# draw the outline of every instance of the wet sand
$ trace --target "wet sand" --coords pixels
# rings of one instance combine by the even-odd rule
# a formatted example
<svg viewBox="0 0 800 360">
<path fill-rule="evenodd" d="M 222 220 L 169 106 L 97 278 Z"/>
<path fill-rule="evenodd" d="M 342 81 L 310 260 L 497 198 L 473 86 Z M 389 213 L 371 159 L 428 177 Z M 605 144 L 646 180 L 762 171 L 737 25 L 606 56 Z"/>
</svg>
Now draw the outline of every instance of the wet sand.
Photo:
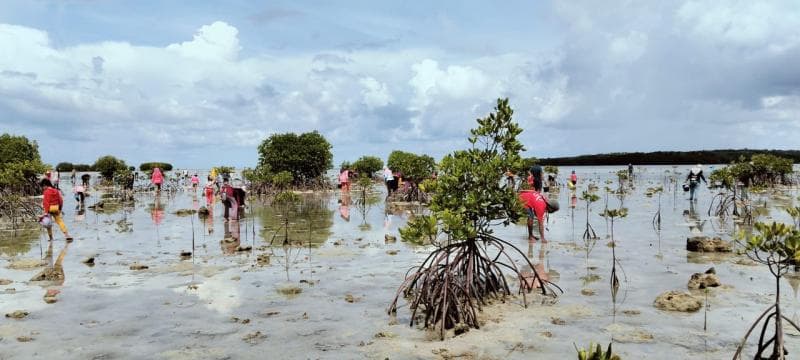
<svg viewBox="0 0 800 360">
<path fill-rule="evenodd" d="M 609 282 L 611 256 L 604 219 L 597 215 L 605 200 L 593 204 L 590 219 L 600 238 L 587 258 L 583 239 L 586 205 L 579 200 L 573 214 L 566 186 L 559 195 L 561 210 L 549 218 L 549 245 L 534 244 L 530 260 L 543 263 L 553 281 L 566 291 L 555 304 L 543 304 L 536 296 L 526 309 L 518 297 L 483 308 L 483 328 L 441 341 L 424 330 L 409 327 L 409 310 L 402 305 L 395 320 L 385 312 L 408 268 L 419 263 L 432 248 L 384 242 L 384 234 L 396 235 L 408 216 L 404 211 L 386 215 L 383 200 L 369 206 L 365 216 L 354 199 L 342 203 L 339 192 L 305 196 L 304 206 L 289 211 L 251 203 L 244 220 L 226 225 L 217 201 L 211 220 L 173 214 L 180 209 L 198 209 L 206 200 L 187 191 L 156 201 L 152 194 L 137 194 L 135 205 L 114 207 L 100 213 L 87 209 L 82 219 L 76 215 L 74 199 L 66 195 L 66 222 L 76 241 L 67 245 L 57 231 L 49 258 L 47 240 L 37 227 L 12 239 L 5 231 L 0 242 L 0 278 L 13 281 L 0 287 L 0 312 L 29 311 L 24 319 L 0 319 L 0 359 L 116 359 L 139 358 L 170 359 L 329 358 L 415 359 L 420 358 L 499 359 L 574 358 L 573 343 L 586 347 L 590 341 L 610 343 L 623 358 L 684 359 L 717 359 L 731 357 L 747 326 L 772 302 L 774 287 L 767 267 L 749 265 L 741 255 L 696 255 L 685 251 L 685 238 L 698 233 L 730 239 L 734 228 L 706 215 L 711 193 L 704 189 L 695 208 L 696 220 L 683 216 L 690 204 L 682 190 L 677 195 L 669 185 L 662 196 L 662 232 L 653 231 L 651 222 L 659 196 L 645 197 L 646 188 L 663 184 L 665 167 L 652 167 L 635 182 L 636 189 L 623 200 L 630 216 L 614 222 L 621 284 L 616 304 L 612 303 Z M 704 311 L 692 313 L 663 312 L 652 305 L 657 295 L 667 290 L 685 290 L 690 275 L 714 267 L 724 286 L 708 291 L 708 330 L 703 331 Z M 761 220 L 789 221 L 777 206 L 797 197 L 793 189 L 781 194 L 758 194 L 772 204 Z M 602 187 L 616 168 L 577 168 L 580 179 L 578 197 L 589 178 Z M 41 261 L 50 266 L 63 254 L 64 281 L 30 282 L 42 269 Z M 497 229 L 497 234 L 529 252 L 524 225 Z M 784 281 L 782 304 L 791 318 L 797 318 L 798 300 L 789 280 Z M 268 246 L 270 240 L 282 238 L 285 213 L 289 219 L 290 239 L 307 244 L 299 247 Z M 800 354 L 800 335 L 790 330 L 786 342 L 790 354 Z M 43 301 L 48 290 L 58 290 L 54 304 Z M 609 207 L 618 207 L 620 200 L 611 196 Z M 94 256 L 94 267 L 81 262 Z M 87 200 L 88 206 L 101 198 L 95 195 Z M 704 301 L 705 291 L 693 291 Z M 137 263 L 148 269 L 131 270 Z M 188 250 L 193 256 L 180 258 Z"/>
</svg>

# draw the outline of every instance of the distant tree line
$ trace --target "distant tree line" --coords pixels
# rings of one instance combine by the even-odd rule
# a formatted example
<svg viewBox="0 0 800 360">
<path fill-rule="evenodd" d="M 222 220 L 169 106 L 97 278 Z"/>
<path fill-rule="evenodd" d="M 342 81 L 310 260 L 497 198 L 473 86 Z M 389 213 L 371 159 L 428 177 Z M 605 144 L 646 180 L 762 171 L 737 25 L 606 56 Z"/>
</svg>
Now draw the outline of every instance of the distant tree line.
<svg viewBox="0 0 800 360">
<path fill-rule="evenodd" d="M 800 150 L 781 150 L 727 149 L 723 150 L 678 151 L 639 152 L 625 153 L 614 153 L 548 158 L 539 159 L 539 163 L 543 165 L 570 166 L 590 165 L 625 165 L 629 164 L 640 165 L 659 165 L 704 164 L 728 164 L 743 158 L 750 158 L 754 155 L 765 154 L 791 159 L 795 163 L 800 162 Z"/>
</svg>

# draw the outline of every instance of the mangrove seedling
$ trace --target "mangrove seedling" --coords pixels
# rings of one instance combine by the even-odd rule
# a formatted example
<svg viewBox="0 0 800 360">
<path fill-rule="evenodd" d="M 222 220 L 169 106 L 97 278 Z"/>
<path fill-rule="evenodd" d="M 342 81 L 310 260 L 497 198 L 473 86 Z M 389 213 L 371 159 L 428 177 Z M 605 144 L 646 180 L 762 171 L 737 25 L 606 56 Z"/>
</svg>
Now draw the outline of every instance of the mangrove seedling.
<svg viewBox="0 0 800 360">
<path fill-rule="evenodd" d="M 769 224 L 758 222 L 754 224 L 754 230 L 759 234 L 740 234 L 739 239 L 745 241 L 745 254 L 752 260 L 767 266 L 775 279 L 775 302 L 760 315 L 747 331 L 736 351 L 733 358 L 735 360 L 741 359 L 742 352 L 749 336 L 763 319 L 763 323 L 754 359 L 784 359 L 787 353 L 784 344 L 783 320 L 784 320 L 800 332 L 800 327 L 783 314 L 780 302 L 781 288 L 781 278 L 794 267 L 793 262 L 800 260 L 800 230 L 787 224 L 773 222 Z M 774 321 L 774 333 L 769 334 L 769 322 Z"/>
<path fill-rule="evenodd" d="M 619 218 L 626 217 L 628 212 L 627 208 L 620 208 L 616 209 L 607 209 L 599 215 L 611 220 L 611 241 L 610 245 L 612 249 L 612 267 L 610 285 L 611 286 L 612 302 L 616 303 L 616 298 L 620 283 L 618 278 L 616 269 L 618 262 L 615 252 L 616 245 L 614 237 L 614 222 L 615 218 Z"/>
<path fill-rule="evenodd" d="M 595 202 L 599 200 L 599 196 L 595 194 L 590 192 L 584 191 L 580 198 L 586 202 L 586 228 L 584 233 L 583 238 L 587 240 L 590 239 L 596 239 L 598 238 L 593 228 L 590 223 L 589 218 L 590 207 L 591 203 Z"/>
<path fill-rule="evenodd" d="M 658 208 L 656 213 L 653 218 L 652 223 L 653 227 L 656 231 L 660 231 L 661 229 L 662 218 L 661 217 L 661 197 L 663 190 L 663 186 L 652 188 L 648 189 L 648 193 L 653 194 L 658 194 Z"/>
<path fill-rule="evenodd" d="M 492 300 L 504 301 L 511 293 L 507 273 L 518 280 L 523 302 L 527 307 L 526 292 L 538 286 L 542 295 L 554 295 L 554 285 L 539 275 L 535 267 L 522 251 L 512 243 L 492 235 L 494 225 L 508 225 L 519 220 L 524 214 L 518 195 L 499 184 L 499 176 L 507 169 L 521 168 L 522 160 L 519 154 L 525 147 L 516 139 L 523 129 L 512 120 L 513 110 L 509 107 L 507 99 L 498 99 L 495 111 L 488 116 L 477 120 L 478 126 L 472 130 L 469 138 L 470 148 L 453 152 L 442 159 L 435 191 L 430 202 L 431 219 L 412 221 L 407 227 L 431 227 L 431 222 L 435 220 L 437 229 L 446 235 L 447 241 L 434 244 L 435 248 L 420 265 L 412 268 L 398 290 L 388 309 L 390 315 L 396 314 L 399 299 L 404 296 L 411 312 L 410 325 L 421 324 L 426 328 L 433 328 L 443 340 L 446 330 L 461 327 L 479 328 L 478 311 Z M 514 255 L 521 257 L 531 270 L 530 275 L 525 275 L 514 259 Z M 430 233 L 430 229 L 413 230 L 421 234 Z M 402 233 L 407 236 L 412 230 L 406 228 Z"/>
<path fill-rule="evenodd" d="M 613 344 L 609 343 L 608 348 L 604 351 L 600 344 L 596 344 L 590 341 L 589 350 L 583 348 L 579 349 L 573 344 L 575 348 L 578 353 L 578 360 L 621 360 L 620 356 L 612 354 L 612 345 Z"/>
</svg>

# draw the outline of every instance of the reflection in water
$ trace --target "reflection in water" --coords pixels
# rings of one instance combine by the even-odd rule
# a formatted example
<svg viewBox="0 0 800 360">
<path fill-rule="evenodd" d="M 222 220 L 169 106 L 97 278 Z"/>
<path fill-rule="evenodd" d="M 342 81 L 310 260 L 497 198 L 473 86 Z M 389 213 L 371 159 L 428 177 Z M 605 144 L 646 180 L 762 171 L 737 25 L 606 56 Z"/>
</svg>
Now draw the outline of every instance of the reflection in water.
<svg viewBox="0 0 800 360">
<path fill-rule="evenodd" d="M 705 219 L 701 221 L 699 215 L 696 211 L 694 202 L 689 202 L 690 206 L 688 210 L 685 209 L 683 213 L 692 236 L 698 236 L 703 234 L 703 228 L 706 222 Z"/>
<path fill-rule="evenodd" d="M 277 206 L 253 204 L 253 214 L 258 217 L 263 227 L 260 233 L 261 238 L 268 243 L 276 244 L 293 243 L 307 243 L 320 244 L 325 242 L 331 234 L 334 212 L 328 205 L 330 194 L 305 194 L 300 196 L 300 201 Z"/>
<path fill-rule="evenodd" d="M 37 238 L 41 240 L 42 235 L 43 235 L 41 227 L 37 224 L 30 224 L 30 226 L 22 227 L 15 230 L 7 229 L 0 230 L 0 255 L 11 256 L 15 256 L 22 255 L 30 251 L 33 243 Z"/>
<path fill-rule="evenodd" d="M 154 203 L 150 204 L 150 209 L 149 209 L 153 223 L 156 225 L 160 225 L 163 220 L 164 216 L 164 211 L 163 207 L 161 203 L 161 197 L 158 195 L 156 195 Z"/>
<path fill-rule="evenodd" d="M 547 251 L 548 243 L 542 243 L 538 254 L 538 259 L 534 259 L 533 252 L 535 244 L 529 241 L 528 245 L 527 256 L 533 264 L 536 272 L 544 281 L 557 281 L 558 274 L 555 270 L 551 269 L 548 270 L 548 263 L 545 256 L 548 252 Z M 539 280 L 534 277 L 533 272 L 529 264 L 521 268 L 521 273 L 530 288 L 540 288 L 541 286 Z"/>
<path fill-rule="evenodd" d="M 342 192 L 341 197 L 339 200 L 339 214 L 341 218 L 348 222 L 349 222 L 350 218 L 350 214 L 349 207 L 351 201 L 350 194 L 346 192 Z"/>
<path fill-rule="evenodd" d="M 225 226 L 225 231 L 223 240 L 220 241 L 222 252 L 225 254 L 232 254 L 236 253 L 237 249 L 240 245 L 240 224 L 238 220 L 230 220 Z"/>
</svg>

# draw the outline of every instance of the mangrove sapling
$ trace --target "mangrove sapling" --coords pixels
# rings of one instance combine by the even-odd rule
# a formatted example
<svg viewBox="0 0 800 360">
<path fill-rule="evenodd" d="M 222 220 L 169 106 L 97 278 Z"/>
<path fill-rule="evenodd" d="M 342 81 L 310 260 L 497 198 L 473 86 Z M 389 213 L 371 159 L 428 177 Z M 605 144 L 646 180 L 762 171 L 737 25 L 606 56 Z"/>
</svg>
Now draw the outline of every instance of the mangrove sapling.
<svg viewBox="0 0 800 360">
<path fill-rule="evenodd" d="M 573 344 L 575 348 L 578 353 L 578 360 L 622 360 L 619 356 L 612 353 L 612 345 L 613 344 L 609 343 L 607 350 L 604 351 L 599 343 L 597 344 L 590 342 L 588 350 L 583 348 L 579 349 Z"/>
<path fill-rule="evenodd" d="M 758 235 L 740 235 L 740 240 L 745 240 L 745 254 L 753 261 L 766 265 L 775 279 L 775 302 L 762 313 L 750 327 L 743 338 L 734 355 L 733 360 L 741 359 L 742 352 L 749 336 L 763 319 L 763 324 L 754 358 L 759 359 L 765 358 L 761 354 L 768 354 L 768 359 L 784 359 L 787 353 L 784 345 L 783 320 L 787 322 L 800 332 L 800 327 L 782 313 L 782 309 L 780 301 L 781 291 L 781 278 L 793 268 L 792 262 L 800 259 L 800 230 L 792 226 L 781 223 L 773 222 L 769 224 L 758 222 L 753 226 Z M 774 331 L 770 336 L 768 328 L 770 320 L 774 320 Z M 771 353 L 764 353 L 771 348 Z"/>
<path fill-rule="evenodd" d="M 509 107 L 507 99 L 498 99 L 495 111 L 485 118 L 477 120 L 478 127 L 471 130 L 470 149 L 457 151 L 444 157 L 440 166 L 441 171 L 430 203 L 431 217 L 438 229 L 447 236 L 447 241 L 435 243 L 435 248 L 421 264 L 412 268 L 398 290 L 388 309 L 390 316 L 396 313 L 400 297 L 404 296 L 411 311 L 410 326 L 420 322 L 425 328 L 433 328 L 443 340 L 446 330 L 457 327 L 479 328 L 478 311 L 493 300 L 503 301 L 512 294 L 506 275 L 508 271 L 519 281 L 519 291 L 523 296 L 523 303 L 527 306 L 527 292 L 538 285 L 542 295 L 555 295 L 553 289 L 558 287 L 541 277 L 536 268 L 520 249 L 511 243 L 492 235 L 492 226 L 501 224 L 505 226 L 517 221 L 524 213 L 516 192 L 499 185 L 498 176 L 508 169 L 520 169 L 522 161 L 519 153 L 525 149 L 516 137 L 523 131 L 512 119 L 513 110 Z M 530 267 L 532 275 L 526 278 L 514 259 L 516 254 Z M 411 222 L 408 226 L 429 226 L 428 221 Z M 417 233 L 427 233 L 424 229 Z"/>
<path fill-rule="evenodd" d="M 612 300 L 615 304 L 617 294 L 620 284 L 616 269 L 619 262 L 616 257 L 615 248 L 616 250 L 616 245 L 614 235 L 614 222 L 616 218 L 621 218 L 626 217 L 628 212 L 627 208 L 620 208 L 616 209 L 608 209 L 599 215 L 611 220 L 611 239 L 610 246 L 612 249 L 612 268 L 610 281 Z"/>
<path fill-rule="evenodd" d="M 275 239 L 283 229 L 284 234 L 283 245 L 287 245 L 291 244 L 289 236 L 289 230 L 290 222 L 289 217 L 290 209 L 296 206 L 300 199 L 299 195 L 291 191 L 284 191 L 276 194 L 272 201 L 272 205 L 277 207 L 281 211 L 283 220 L 280 227 L 275 232 L 270 241 L 270 245 L 273 245 Z"/>
<path fill-rule="evenodd" d="M 663 191 L 663 187 L 664 186 L 660 187 L 648 189 L 648 192 L 653 193 L 658 193 L 658 209 L 652 220 L 653 227 L 658 233 L 661 229 L 661 225 L 662 221 L 661 214 L 661 196 Z"/>
<path fill-rule="evenodd" d="M 595 202 L 599 200 L 599 196 L 595 194 L 590 192 L 584 191 L 580 198 L 586 202 L 586 228 L 583 237 L 585 240 L 594 239 L 598 238 L 593 228 L 590 223 L 589 219 L 589 215 L 591 203 Z"/>
</svg>

